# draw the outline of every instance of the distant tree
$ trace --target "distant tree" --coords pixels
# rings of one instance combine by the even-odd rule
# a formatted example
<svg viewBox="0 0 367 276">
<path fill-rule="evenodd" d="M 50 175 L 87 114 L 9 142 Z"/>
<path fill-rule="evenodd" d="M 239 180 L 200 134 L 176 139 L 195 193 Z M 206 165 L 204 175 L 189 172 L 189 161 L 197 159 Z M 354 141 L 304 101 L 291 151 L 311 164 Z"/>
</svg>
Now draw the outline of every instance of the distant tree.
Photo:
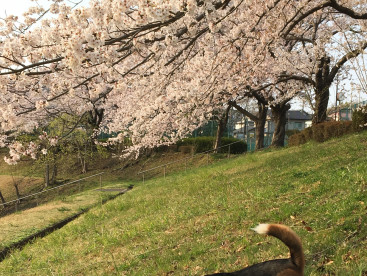
<svg viewBox="0 0 367 276">
<path fill-rule="evenodd" d="M 6 202 L 0 190 L 0 197 L 1 201 L 4 205 L 2 206 L 4 206 Z"/>
</svg>

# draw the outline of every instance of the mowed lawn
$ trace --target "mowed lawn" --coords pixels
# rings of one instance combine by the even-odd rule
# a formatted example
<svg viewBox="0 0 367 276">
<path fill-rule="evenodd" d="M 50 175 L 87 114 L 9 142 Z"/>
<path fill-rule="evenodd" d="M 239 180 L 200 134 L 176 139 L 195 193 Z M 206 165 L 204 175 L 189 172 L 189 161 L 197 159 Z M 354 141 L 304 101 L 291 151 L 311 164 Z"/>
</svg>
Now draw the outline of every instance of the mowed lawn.
<svg viewBox="0 0 367 276">
<path fill-rule="evenodd" d="M 147 181 L 137 183 L 130 192 L 102 206 L 95 208 L 63 228 L 13 253 L 0 264 L 0 274 L 5 275 L 200 275 L 222 271 L 233 271 L 254 263 L 270 259 L 288 257 L 288 249 L 275 238 L 257 235 L 249 229 L 259 223 L 277 222 L 291 226 L 302 239 L 306 257 L 306 275 L 367 275 L 367 132 L 329 141 L 323 144 L 309 143 L 303 146 L 277 150 L 270 150 L 241 156 L 198 168 Z"/>
</svg>

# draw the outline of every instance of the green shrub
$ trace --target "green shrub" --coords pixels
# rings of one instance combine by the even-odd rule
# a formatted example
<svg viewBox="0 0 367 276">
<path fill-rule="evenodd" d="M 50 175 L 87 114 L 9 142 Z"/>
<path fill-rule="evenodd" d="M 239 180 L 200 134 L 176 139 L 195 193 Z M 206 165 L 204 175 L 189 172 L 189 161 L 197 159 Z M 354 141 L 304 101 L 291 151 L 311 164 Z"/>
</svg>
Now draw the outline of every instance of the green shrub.
<svg viewBox="0 0 367 276">
<path fill-rule="evenodd" d="M 310 140 L 314 140 L 318 142 L 323 142 L 331 138 L 338 137 L 353 132 L 352 122 L 348 121 L 328 121 L 330 122 L 325 122 L 317 124 L 305 129 L 299 133 L 292 135 L 289 139 L 288 145 L 295 146 L 303 144 Z"/>
<path fill-rule="evenodd" d="M 181 152 L 187 154 L 193 154 L 194 152 L 194 148 L 193 146 L 185 145 L 181 145 L 183 146 L 179 146 L 178 149 Z"/>
<path fill-rule="evenodd" d="M 245 153 L 247 150 L 247 145 L 244 141 L 234 138 L 222 138 L 222 146 L 226 146 L 226 145 L 230 144 L 230 152 L 232 154 L 238 154 Z M 228 147 L 226 147 L 223 149 L 228 151 Z M 235 144 L 231 144 L 232 143 L 236 143 Z"/>
<path fill-rule="evenodd" d="M 162 145 L 158 147 L 156 147 L 155 146 L 154 151 L 159 153 L 166 152 L 177 152 L 178 149 L 177 145 Z"/>
<path fill-rule="evenodd" d="M 35 141 L 37 140 L 38 136 L 38 135 L 34 133 L 28 134 L 29 133 L 25 133 L 18 135 L 16 138 L 16 140 L 22 143 L 36 142 Z"/>
<path fill-rule="evenodd" d="M 324 136 L 325 140 L 329 139 L 333 137 L 338 137 L 339 132 L 338 131 L 338 126 L 340 122 L 336 122 L 336 121 L 334 122 L 329 122 L 327 126 L 327 127 L 324 128 Z"/>
<path fill-rule="evenodd" d="M 177 147 L 180 149 L 184 148 L 182 147 L 192 146 L 195 153 L 199 153 L 208 151 L 212 150 L 215 142 L 215 137 L 197 137 L 195 138 L 186 138 L 178 142 L 177 143 Z M 235 142 L 239 142 L 230 146 L 231 150 L 230 151 L 231 154 L 238 154 L 246 152 L 247 148 L 247 144 L 244 142 L 238 139 L 234 138 L 229 138 L 223 137 L 222 140 L 222 147 Z M 222 151 L 227 153 L 228 149 L 229 148 L 225 147 Z"/>
<path fill-rule="evenodd" d="M 353 112 L 352 116 L 353 128 L 354 131 L 359 131 L 367 129 L 367 105 L 361 107 L 354 111 Z"/>
<path fill-rule="evenodd" d="M 325 127 L 325 123 L 318 123 L 320 124 L 313 125 L 312 128 L 312 139 L 318 142 L 324 142 L 325 140 L 324 131 Z"/>
<path fill-rule="evenodd" d="M 296 133 L 289 137 L 288 144 L 290 146 L 295 146 L 300 145 L 306 143 L 306 139 L 304 133 Z"/>
<path fill-rule="evenodd" d="M 353 129 L 353 122 L 351 121 L 344 121 L 339 127 L 339 131 L 338 136 L 341 136 L 349 133 L 353 133 L 354 132 Z"/>
<path fill-rule="evenodd" d="M 302 132 L 306 140 L 307 141 L 311 140 L 313 136 L 313 131 L 312 127 L 307 127 L 309 128 L 305 128 Z"/>
<path fill-rule="evenodd" d="M 339 137 L 341 136 L 352 132 L 352 122 L 348 121 L 330 121 L 332 122 L 323 123 L 324 125 L 324 139 L 327 140 L 334 137 Z"/>
<path fill-rule="evenodd" d="M 290 136 L 300 133 L 300 130 L 296 129 L 289 129 L 291 130 L 286 130 L 285 133 L 288 137 L 292 137 Z"/>
<path fill-rule="evenodd" d="M 213 149 L 214 141 L 215 141 L 215 137 L 198 137 L 194 138 L 186 138 L 176 143 L 178 147 L 185 146 L 193 146 L 194 148 L 194 152 L 197 153 L 208 151 L 212 149 Z"/>
</svg>

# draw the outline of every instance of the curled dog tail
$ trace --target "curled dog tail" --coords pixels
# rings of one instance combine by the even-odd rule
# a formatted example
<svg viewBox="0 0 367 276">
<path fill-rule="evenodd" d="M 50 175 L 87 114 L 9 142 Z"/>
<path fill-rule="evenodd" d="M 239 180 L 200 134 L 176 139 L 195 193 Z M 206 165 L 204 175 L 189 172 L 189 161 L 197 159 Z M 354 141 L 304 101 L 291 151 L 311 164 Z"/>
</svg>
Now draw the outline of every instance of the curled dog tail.
<svg viewBox="0 0 367 276">
<path fill-rule="evenodd" d="M 286 245 L 287 245 L 290 250 L 291 258 L 290 258 L 293 263 L 299 270 L 303 272 L 304 267 L 305 263 L 304 255 L 301 241 L 295 232 L 288 227 L 283 225 L 277 224 L 260 224 L 252 230 L 260 234 L 265 234 L 276 237 L 280 240 Z"/>
</svg>

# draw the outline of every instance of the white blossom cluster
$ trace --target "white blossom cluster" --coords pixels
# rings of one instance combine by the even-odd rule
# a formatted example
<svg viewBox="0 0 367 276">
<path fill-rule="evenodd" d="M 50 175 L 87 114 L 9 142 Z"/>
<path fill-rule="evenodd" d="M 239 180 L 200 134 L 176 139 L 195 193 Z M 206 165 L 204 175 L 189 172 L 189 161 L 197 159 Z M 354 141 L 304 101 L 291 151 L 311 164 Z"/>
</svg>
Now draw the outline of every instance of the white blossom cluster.
<svg viewBox="0 0 367 276">
<path fill-rule="evenodd" d="M 29 156 L 33 159 L 37 159 L 36 158 L 38 151 L 38 147 L 35 142 L 31 142 L 26 146 L 21 143 L 17 141 L 12 143 L 8 146 L 9 148 L 9 157 L 5 156 L 4 159 L 5 162 L 10 165 L 16 165 L 21 158 L 21 156 Z"/>
<path fill-rule="evenodd" d="M 5 136 L 0 137 L 0 147 L 5 147 L 6 145 L 9 149 L 9 157 L 5 156 L 4 159 L 5 162 L 10 165 L 16 165 L 20 161 L 22 156 L 27 156 L 33 159 L 37 159 L 37 156 L 39 152 L 46 156 L 48 151 L 47 148 L 55 146 L 59 143 L 59 139 L 56 135 L 55 137 L 49 136 L 46 132 L 42 132 L 39 136 L 39 142 L 34 142 L 32 141 L 26 144 L 18 141 L 8 142 Z"/>
</svg>

